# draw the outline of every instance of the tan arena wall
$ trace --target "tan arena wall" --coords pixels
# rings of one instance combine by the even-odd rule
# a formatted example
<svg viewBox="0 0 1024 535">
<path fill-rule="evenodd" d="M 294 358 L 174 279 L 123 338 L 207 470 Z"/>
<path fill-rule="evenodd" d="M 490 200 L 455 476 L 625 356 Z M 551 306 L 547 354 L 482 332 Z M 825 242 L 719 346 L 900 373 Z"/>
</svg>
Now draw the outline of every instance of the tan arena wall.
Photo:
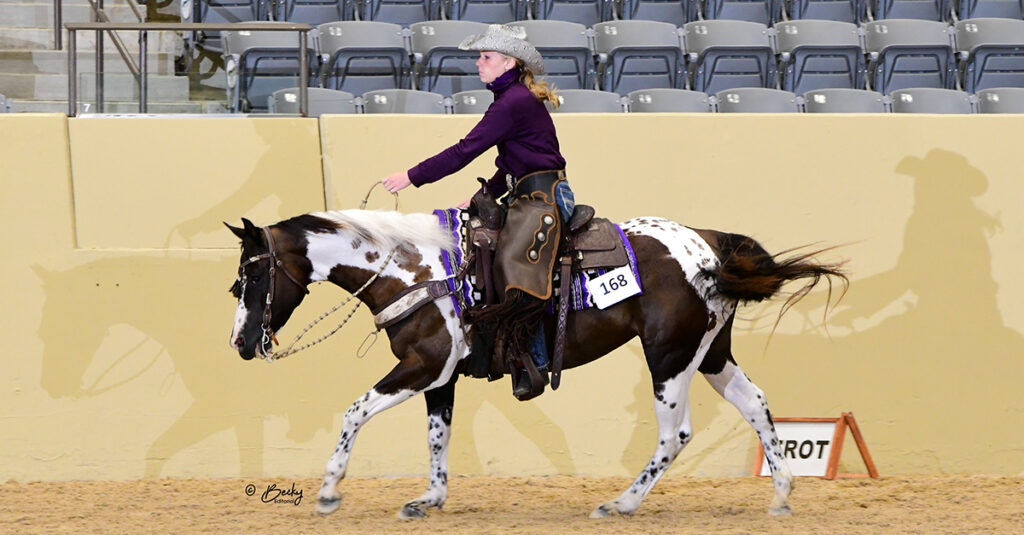
<svg viewBox="0 0 1024 535">
<path fill-rule="evenodd" d="M 235 303 L 226 291 L 237 268 L 237 243 L 221 224 L 247 216 L 261 225 L 307 211 L 355 207 L 373 181 L 411 165 L 464 135 L 476 118 L 456 116 L 336 116 L 320 119 L 68 119 L 61 115 L 0 115 L 0 175 L 2 181 L 4 326 L 8 341 L 0 392 L 5 438 L 0 454 L 0 480 L 133 479 L 143 477 L 249 477 L 259 475 L 317 475 L 333 449 L 344 410 L 394 364 L 382 339 L 361 361 L 354 354 L 372 325 L 365 310 L 331 342 L 280 363 L 243 362 L 226 345 Z M 765 349 L 778 304 L 741 308 L 734 339 L 735 356 L 748 375 L 767 393 L 775 416 L 833 416 L 853 410 L 881 473 L 1024 473 L 1024 399 L 1016 393 L 1024 377 L 1024 281 L 1019 277 L 1024 216 L 1018 208 L 1024 190 L 1016 166 L 1022 123 L 1018 116 L 637 115 L 563 115 L 555 116 L 576 197 L 616 220 L 647 214 L 752 235 L 773 252 L 808 243 L 846 244 L 827 258 L 848 258 L 854 285 L 824 330 L 821 324 L 825 292 L 817 291 L 788 314 Z M 506 382 L 463 381 L 457 396 L 450 461 L 453 474 L 575 474 L 632 476 L 644 466 L 656 441 L 652 393 L 638 341 L 589 366 L 565 373 L 562 389 L 525 404 L 513 400 Z M 729 476 L 749 473 L 756 450 L 755 435 L 734 410 L 698 378 L 692 391 L 694 440 L 672 468 L 674 474 Z M 416 400 L 381 414 L 361 433 L 349 468 L 351 476 L 425 474 L 427 467 L 423 402 Z M 445 182 L 400 195 L 404 212 L 453 205 L 470 194 L 477 175 L 491 175 L 493 151 Z M 321 284 L 296 313 L 283 339 L 347 294 Z M 843 468 L 861 470 L 855 450 L 848 441 Z M 391 198 L 378 192 L 371 205 L 389 208 Z"/>
</svg>

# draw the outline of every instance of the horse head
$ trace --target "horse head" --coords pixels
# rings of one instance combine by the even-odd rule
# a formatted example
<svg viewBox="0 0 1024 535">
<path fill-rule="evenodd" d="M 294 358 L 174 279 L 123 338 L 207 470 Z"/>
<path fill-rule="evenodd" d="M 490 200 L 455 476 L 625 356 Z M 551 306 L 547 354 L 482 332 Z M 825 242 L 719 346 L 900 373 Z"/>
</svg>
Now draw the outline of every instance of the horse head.
<svg viewBox="0 0 1024 535">
<path fill-rule="evenodd" d="M 308 292 L 306 288 L 310 282 L 311 266 L 300 239 L 283 229 L 275 226 L 259 228 L 243 217 L 243 228 L 238 228 L 224 223 L 241 241 L 241 255 L 237 279 L 231 289 L 238 302 L 230 344 L 244 360 L 250 360 L 258 353 L 263 356 L 270 355 L 276 331 L 282 328 Z"/>
</svg>

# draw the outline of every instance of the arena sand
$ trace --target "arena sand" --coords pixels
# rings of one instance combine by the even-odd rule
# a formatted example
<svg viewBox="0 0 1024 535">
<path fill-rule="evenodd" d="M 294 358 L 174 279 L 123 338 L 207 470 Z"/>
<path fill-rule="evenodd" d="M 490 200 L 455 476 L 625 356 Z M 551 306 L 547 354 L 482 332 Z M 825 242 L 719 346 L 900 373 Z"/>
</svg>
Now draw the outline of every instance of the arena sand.
<svg viewBox="0 0 1024 535">
<path fill-rule="evenodd" d="M 355 478 L 342 481 L 343 503 L 339 512 L 319 518 L 312 510 L 319 479 L 286 477 L 220 480 L 159 480 L 116 482 L 3 483 L 0 487 L 0 533 L 78 533 L 127 534 L 145 533 L 418 534 L 594 534 L 761 533 L 798 534 L 865 533 L 908 534 L 965 533 L 1024 534 L 1024 477 L 974 476 L 909 476 L 829 481 L 798 477 L 791 499 L 794 515 L 774 518 L 766 514 L 772 491 L 770 480 L 752 477 L 720 478 L 671 477 L 661 481 L 634 516 L 591 521 L 587 516 L 595 506 L 618 495 L 629 483 L 627 479 L 554 476 L 525 478 L 451 477 L 448 502 L 442 511 L 432 510 L 424 520 L 400 521 L 395 515 L 403 502 L 418 497 L 425 487 L 426 478 Z"/>
</svg>

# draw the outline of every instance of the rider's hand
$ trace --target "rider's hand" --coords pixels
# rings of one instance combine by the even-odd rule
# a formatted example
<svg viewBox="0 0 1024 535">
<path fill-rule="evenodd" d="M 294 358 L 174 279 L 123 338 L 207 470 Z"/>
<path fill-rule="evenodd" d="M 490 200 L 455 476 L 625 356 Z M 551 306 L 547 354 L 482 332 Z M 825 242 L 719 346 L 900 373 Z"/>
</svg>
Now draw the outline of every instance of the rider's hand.
<svg viewBox="0 0 1024 535">
<path fill-rule="evenodd" d="M 465 209 L 469 208 L 471 201 L 472 197 L 468 197 L 456 205 L 456 208 L 461 209 Z"/>
<path fill-rule="evenodd" d="M 381 181 L 386 189 L 391 193 L 395 193 L 411 185 L 411 182 L 408 176 L 408 172 L 406 171 L 396 173 L 392 174 L 385 178 Z"/>
</svg>

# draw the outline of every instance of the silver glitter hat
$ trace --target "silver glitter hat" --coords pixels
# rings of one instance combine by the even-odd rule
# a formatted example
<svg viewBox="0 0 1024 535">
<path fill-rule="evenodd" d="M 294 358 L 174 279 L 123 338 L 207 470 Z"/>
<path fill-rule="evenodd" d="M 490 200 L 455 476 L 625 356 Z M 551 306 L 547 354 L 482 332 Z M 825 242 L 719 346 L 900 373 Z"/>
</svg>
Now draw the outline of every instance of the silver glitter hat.
<svg viewBox="0 0 1024 535">
<path fill-rule="evenodd" d="M 493 24 L 488 27 L 487 33 L 472 35 L 463 40 L 459 47 L 463 50 L 494 51 L 521 60 L 528 69 L 537 75 L 544 74 L 544 62 L 541 55 L 534 46 L 527 42 L 525 30 L 521 26 Z"/>
</svg>

